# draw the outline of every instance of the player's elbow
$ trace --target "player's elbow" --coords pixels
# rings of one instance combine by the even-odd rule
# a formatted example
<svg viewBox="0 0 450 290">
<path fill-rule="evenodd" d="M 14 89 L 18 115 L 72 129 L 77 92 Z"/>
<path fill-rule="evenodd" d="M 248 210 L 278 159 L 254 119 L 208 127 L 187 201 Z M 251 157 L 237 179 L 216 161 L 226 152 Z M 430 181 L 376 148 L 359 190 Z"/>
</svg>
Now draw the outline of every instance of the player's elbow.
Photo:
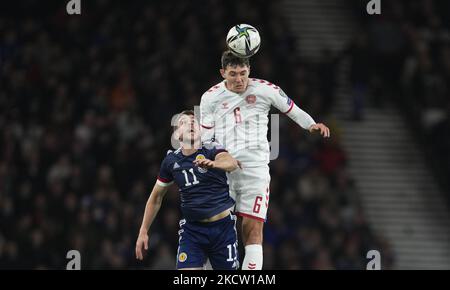
<svg viewBox="0 0 450 290">
<path fill-rule="evenodd" d="M 232 158 L 230 158 L 229 167 L 228 165 L 227 171 L 230 172 L 236 170 L 238 167 L 238 163 L 236 159 Z"/>
</svg>

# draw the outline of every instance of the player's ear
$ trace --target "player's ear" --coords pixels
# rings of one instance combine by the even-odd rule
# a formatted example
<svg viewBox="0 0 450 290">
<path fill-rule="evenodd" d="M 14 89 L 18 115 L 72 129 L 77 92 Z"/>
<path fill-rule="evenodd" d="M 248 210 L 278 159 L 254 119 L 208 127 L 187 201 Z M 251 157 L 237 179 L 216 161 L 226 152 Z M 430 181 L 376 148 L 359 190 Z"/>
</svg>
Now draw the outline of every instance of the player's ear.
<svg viewBox="0 0 450 290">
<path fill-rule="evenodd" d="M 225 79 L 226 78 L 225 71 L 224 69 L 220 69 L 220 72 L 221 76 Z"/>
<path fill-rule="evenodd" d="M 179 130 L 176 134 L 177 139 L 179 142 L 183 142 L 183 132 L 182 132 Z"/>
</svg>

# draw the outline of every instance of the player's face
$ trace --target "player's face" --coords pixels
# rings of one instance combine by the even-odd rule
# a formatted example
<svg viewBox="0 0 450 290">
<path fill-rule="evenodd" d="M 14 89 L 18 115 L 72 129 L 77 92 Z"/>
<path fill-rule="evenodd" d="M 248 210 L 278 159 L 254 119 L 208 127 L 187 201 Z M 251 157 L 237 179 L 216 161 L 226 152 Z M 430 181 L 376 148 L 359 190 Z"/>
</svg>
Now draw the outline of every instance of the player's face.
<svg viewBox="0 0 450 290">
<path fill-rule="evenodd" d="M 225 69 L 220 70 L 222 76 L 226 81 L 227 89 L 231 91 L 236 93 L 240 93 L 244 92 L 247 88 L 249 77 L 250 69 L 247 65 L 241 66 L 237 65 L 233 66 L 228 65 Z"/>
<path fill-rule="evenodd" d="M 183 115 L 179 118 L 178 123 L 178 129 L 180 136 L 180 141 L 188 143 L 191 143 L 200 139 L 200 127 L 196 119 L 191 115 Z"/>
</svg>

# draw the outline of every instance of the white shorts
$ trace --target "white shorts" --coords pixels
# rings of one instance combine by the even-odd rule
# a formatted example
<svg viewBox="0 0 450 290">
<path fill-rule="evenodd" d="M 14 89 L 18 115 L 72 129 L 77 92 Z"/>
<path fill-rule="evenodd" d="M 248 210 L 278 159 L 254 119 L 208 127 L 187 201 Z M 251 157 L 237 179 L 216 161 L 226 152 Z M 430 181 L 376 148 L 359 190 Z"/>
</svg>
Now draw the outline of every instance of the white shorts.
<svg viewBox="0 0 450 290">
<path fill-rule="evenodd" d="M 227 174 L 229 183 L 230 195 L 236 202 L 235 211 L 237 215 L 256 219 L 264 222 L 266 220 L 266 216 L 269 203 L 269 199 L 270 191 L 269 187 L 270 183 L 269 165 L 245 168 L 241 169 L 239 168 L 232 172 Z"/>
</svg>

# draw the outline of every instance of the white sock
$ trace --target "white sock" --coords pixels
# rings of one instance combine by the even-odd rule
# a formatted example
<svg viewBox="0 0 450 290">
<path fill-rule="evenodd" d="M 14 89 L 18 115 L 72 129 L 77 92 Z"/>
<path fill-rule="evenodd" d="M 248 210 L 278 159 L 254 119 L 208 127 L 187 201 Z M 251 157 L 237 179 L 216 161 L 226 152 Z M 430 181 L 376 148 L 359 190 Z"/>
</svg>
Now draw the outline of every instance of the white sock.
<svg viewBox="0 0 450 290">
<path fill-rule="evenodd" d="M 243 261 L 242 270 L 260 270 L 262 269 L 263 259 L 263 252 L 262 245 L 258 244 L 253 244 L 245 246 L 245 256 Z"/>
</svg>

